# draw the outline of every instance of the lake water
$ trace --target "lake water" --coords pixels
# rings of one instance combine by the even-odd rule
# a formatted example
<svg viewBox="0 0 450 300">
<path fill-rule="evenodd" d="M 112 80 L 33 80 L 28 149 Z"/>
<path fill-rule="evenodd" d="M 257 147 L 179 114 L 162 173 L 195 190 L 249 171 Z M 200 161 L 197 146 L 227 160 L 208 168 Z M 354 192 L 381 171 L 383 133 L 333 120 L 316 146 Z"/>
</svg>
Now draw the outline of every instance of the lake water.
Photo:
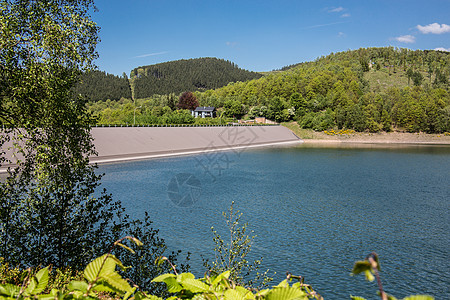
<svg viewBox="0 0 450 300">
<path fill-rule="evenodd" d="M 193 253 L 191 264 L 193 273 L 202 278 L 201 256 L 213 258 L 211 225 L 223 233 L 225 222 L 221 214 L 229 208 L 232 201 L 243 214 L 242 220 L 249 223 L 249 228 L 257 235 L 252 250 L 252 258 L 264 257 L 262 270 L 267 268 L 276 273 L 275 284 L 285 278 L 285 272 L 305 276 L 306 281 L 327 299 L 349 299 L 349 295 L 358 295 L 372 299 L 376 299 L 376 284 L 366 282 L 363 275 L 349 276 L 354 263 L 373 251 L 380 255 L 381 277 L 385 290 L 399 298 L 412 294 L 430 294 L 439 299 L 450 299 L 450 147 L 415 146 L 396 148 L 313 148 L 302 146 L 296 148 L 266 149 L 237 152 L 224 152 L 204 155 L 103 165 L 98 169 L 105 174 L 103 185 L 115 198 L 122 201 L 129 214 L 139 217 L 148 210 L 155 226 L 172 249 L 180 249 Z"/>
</svg>

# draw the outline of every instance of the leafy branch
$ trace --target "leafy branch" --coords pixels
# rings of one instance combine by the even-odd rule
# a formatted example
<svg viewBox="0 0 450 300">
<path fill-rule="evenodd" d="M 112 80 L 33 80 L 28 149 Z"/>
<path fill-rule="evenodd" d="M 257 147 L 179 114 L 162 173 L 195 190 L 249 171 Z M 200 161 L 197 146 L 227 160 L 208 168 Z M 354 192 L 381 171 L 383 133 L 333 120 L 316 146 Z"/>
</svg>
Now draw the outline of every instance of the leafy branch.
<svg viewBox="0 0 450 300">
<path fill-rule="evenodd" d="M 239 284 L 247 286 L 267 287 L 265 286 L 274 279 L 268 276 L 269 270 L 267 270 L 263 273 L 259 273 L 258 270 L 262 262 L 262 258 L 250 262 L 247 258 L 250 252 L 254 240 L 257 236 L 249 236 L 247 232 L 248 223 L 241 223 L 242 212 L 234 209 L 234 200 L 227 212 L 223 212 L 223 216 L 226 221 L 227 234 L 229 234 L 228 244 L 217 231 L 212 226 L 211 228 L 213 235 L 213 240 L 215 244 L 214 251 L 215 258 L 211 261 L 204 259 L 203 266 L 216 275 L 228 270 L 230 271 L 230 278 Z M 248 278 L 255 274 L 253 279 Z"/>
<path fill-rule="evenodd" d="M 22 284 L 16 285 L 5 283 L 0 283 L 0 300 L 30 300 L 34 299 L 45 300 L 98 300 L 103 299 L 128 300 L 162 300 L 162 298 L 152 295 L 148 292 L 142 290 L 136 285 L 131 286 L 128 279 L 124 279 L 116 270 L 116 266 L 124 270 L 128 269 L 111 252 L 117 245 L 133 252 L 130 247 L 124 245 L 122 241 L 126 239 L 138 246 L 143 245 L 138 239 L 128 236 L 115 242 L 108 253 L 95 259 L 87 265 L 84 271 L 84 280 L 74 280 L 68 283 L 65 287 L 58 289 L 53 288 L 49 293 L 44 293 L 49 283 L 49 272 L 48 267 L 40 270 L 33 276 L 31 268 L 27 270 L 27 275 Z M 169 262 L 175 274 L 168 273 L 158 276 L 151 281 L 155 283 L 165 283 L 167 291 L 170 295 L 167 300 L 191 299 L 220 300 L 252 299 L 257 300 L 306 300 L 311 299 L 324 300 L 309 284 L 304 283 L 304 277 L 286 273 L 286 279 L 271 288 L 259 290 L 241 285 L 233 280 L 231 270 L 227 270 L 218 274 L 207 274 L 202 278 L 197 278 L 191 273 L 178 273 L 175 267 L 167 257 L 160 257 L 158 263 Z M 377 253 L 370 253 L 365 260 L 356 262 L 353 269 L 353 274 L 365 273 L 367 279 L 373 281 L 376 277 L 379 287 L 379 293 L 382 300 L 398 300 L 383 291 L 379 274 L 380 268 Z M 416 295 L 404 298 L 403 300 L 433 300 L 433 297 L 424 295 Z M 366 300 L 360 297 L 351 296 L 352 300 Z"/>
<path fill-rule="evenodd" d="M 364 273 L 367 280 L 370 281 L 374 281 L 376 277 L 379 291 L 377 292 L 382 300 L 398 300 L 395 297 L 386 293 L 383 288 L 379 273 L 380 271 L 380 265 L 379 261 L 378 256 L 374 251 L 368 255 L 364 261 L 357 261 L 354 265 L 353 269 L 352 274 L 357 274 Z M 403 299 L 404 300 L 433 300 L 434 298 L 430 296 L 426 295 L 413 295 L 415 296 L 410 296 Z M 351 296 L 351 300 L 366 300 L 361 297 Z"/>
</svg>

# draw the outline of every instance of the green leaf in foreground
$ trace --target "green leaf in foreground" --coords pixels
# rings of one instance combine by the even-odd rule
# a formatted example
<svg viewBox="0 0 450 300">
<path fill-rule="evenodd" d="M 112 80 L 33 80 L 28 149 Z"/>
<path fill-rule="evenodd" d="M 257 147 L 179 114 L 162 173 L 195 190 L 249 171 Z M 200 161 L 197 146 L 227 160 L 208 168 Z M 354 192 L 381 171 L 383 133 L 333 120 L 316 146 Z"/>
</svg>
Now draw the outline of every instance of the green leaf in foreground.
<svg viewBox="0 0 450 300">
<path fill-rule="evenodd" d="M 209 286 L 199 280 L 191 278 L 185 278 L 181 283 L 184 288 L 194 293 L 196 293 L 208 291 L 209 287 Z"/>
<path fill-rule="evenodd" d="M 39 270 L 37 274 L 31 278 L 30 282 L 24 292 L 24 295 L 33 295 L 38 294 L 43 292 L 46 287 L 48 283 L 49 278 L 48 271 L 48 267 L 47 267 L 40 270 Z"/>
<path fill-rule="evenodd" d="M 354 265 L 352 272 L 352 274 L 359 274 L 368 270 L 370 271 L 372 269 L 371 264 L 367 261 L 357 261 Z"/>
<path fill-rule="evenodd" d="M 211 284 L 213 285 L 217 285 L 220 281 L 224 279 L 228 279 L 230 276 L 230 272 L 229 270 L 224 272 L 223 272 L 216 277 L 214 279 Z"/>
<path fill-rule="evenodd" d="M 87 266 L 84 271 L 84 277 L 90 282 L 94 282 L 98 277 L 102 277 L 107 274 L 109 274 L 115 271 L 116 264 L 115 257 L 109 253 L 95 259 L 87 265 Z"/>
<path fill-rule="evenodd" d="M 166 282 L 164 281 L 168 278 L 175 278 L 176 276 L 176 275 L 168 273 L 167 274 L 163 274 L 153 279 L 152 282 Z"/>
<path fill-rule="evenodd" d="M 18 293 L 20 292 L 20 288 L 17 286 L 10 284 L 3 284 L 5 285 L 0 285 L 0 295 L 8 297 L 17 297 Z"/>
<path fill-rule="evenodd" d="M 367 299 L 357 296 L 350 296 L 351 300 L 365 300 Z"/>
<path fill-rule="evenodd" d="M 49 274 L 48 267 L 41 269 L 35 276 L 34 278 L 37 280 L 37 285 L 33 292 L 33 294 L 38 294 L 44 291 L 48 284 L 49 280 Z"/>
<path fill-rule="evenodd" d="M 122 278 L 117 272 L 112 272 L 114 273 L 105 274 L 105 275 L 101 277 L 108 282 L 111 286 L 118 290 L 122 292 L 131 292 L 132 288 L 127 281 Z"/>
<path fill-rule="evenodd" d="M 371 271 L 368 270 L 364 272 L 365 274 L 366 280 L 370 281 L 371 282 L 375 280 L 375 278 Z"/>
<path fill-rule="evenodd" d="M 166 283 L 167 287 L 167 291 L 170 293 L 176 293 L 182 291 L 183 289 L 182 285 L 178 282 L 177 282 L 176 278 L 170 277 L 168 277 L 162 282 Z"/>
<path fill-rule="evenodd" d="M 225 291 L 224 295 L 224 299 L 227 300 L 244 300 L 246 299 L 245 295 L 246 293 L 243 294 L 238 291 L 234 289 L 229 289 Z"/>
<path fill-rule="evenodd" d="M 289 287 L 279 287 L 281 288 L 276 288 L 269 292 L 266 297 L 265 299 L 268 300 L 304 300 L 308 299 L 307 294 L 302 291 L 301 290 Z"/>
<path fill-rule="evenodd" d="M 67 287 L 69 291 L 80 291 L 84 293 L 86 293 L 88 288 L 88 284 L 84 281 L 71 281 L 68 285 L 68 287 Z"/>
</svg>

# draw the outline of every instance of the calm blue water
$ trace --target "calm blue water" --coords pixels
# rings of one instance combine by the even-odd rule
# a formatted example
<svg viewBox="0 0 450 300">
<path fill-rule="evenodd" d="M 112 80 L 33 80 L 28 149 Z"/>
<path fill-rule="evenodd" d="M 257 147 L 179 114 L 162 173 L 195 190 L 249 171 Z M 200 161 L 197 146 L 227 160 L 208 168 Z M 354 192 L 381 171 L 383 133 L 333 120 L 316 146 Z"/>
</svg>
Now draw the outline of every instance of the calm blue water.
<svg viewBox="0 0 450 300">
<path fill-rule="evenodd" d="M 229 208 L 232 201 L 243 214 L 243 219 L 257 236 L 253 245 L 252 258 L 264 257 L 262 269 L 274 270 L 276 284 L 284 278 L 286 271 L 300 275 L 327 299 L 349 299 L 349 295 L 357 295 L 373 299 L 377 298 L 375 284 L 366 282 L 363 275 L 349 276 L 355 261 L 363 259 L 374 250 L 381 258 L 382 280 L 386 291 L 399 298 L 418 293 L 428 293 L 439 299 L 450 299 L 450 147 L 429 147 L 340 149 L 312 148 L 301 146 L 296 148 L 268 149 L 239 152 L 228 152 L 205 155 L 104 165 L 100 166 L 100 171 L 106 173 L 102 184 L 116 199 L 120 199 L 131 215 L 142 216 L 144 211 L 149 211 L 155 226 L 171 248 L 193 252 L 191 264 L 195 275 L 202 277 L 201 256 L 213 258 L 211 226 L 223 231 L 225 223 L 221 213 Z M 186 184 L 177 189 L 177 184 L 186 180 Z"/>
</svg>

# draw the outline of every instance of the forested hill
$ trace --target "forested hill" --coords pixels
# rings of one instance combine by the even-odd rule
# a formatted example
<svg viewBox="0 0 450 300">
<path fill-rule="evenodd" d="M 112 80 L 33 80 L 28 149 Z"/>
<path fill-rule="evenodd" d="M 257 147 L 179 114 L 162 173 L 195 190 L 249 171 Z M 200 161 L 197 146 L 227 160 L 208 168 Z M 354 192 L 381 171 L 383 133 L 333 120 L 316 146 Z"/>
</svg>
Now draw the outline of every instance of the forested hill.
<svg viewBox="0 0 450 300">
<path fill-rule="evenodd" d="M 199 91 L 219 88 L 226 85 L 231 82 L 244 81 L 259 78 L 263 75 L 253 72 L 251 72 L 240 68 L 232 62 L 215 58 L 199 58 L 197 59 L 181 60 L 168 62 L 135 68 L 131 72 L 131 80 L 134 91 L 134 98 L 144 98 L 153 96 L 155 94 L 166 94 L 173 93 L 178 94 L 187 91 Z"/>
<path fill-rule="evenodd" d="M 379 131 L 404 130 L 411 132 L 441 132 L 450 131 L 450 100 L 449 89 L 450 67 L 450 53 L 431 50 L 427 51 L 413 50 L 386 47 L 384 48 L 368 48 L 331 54 L 311 62 L 299 64 L 288 68 L 284 71 L 272 72 L 260 79 L 231 84 L 221 88 L 196 94 L 200 101 L 200 106 L 211 106 L 229 108 L 238 108 L 242 113 L 252 117 L 261 115 L 277 121 L 296 120 L 301 127 L 322 130 L 333 128 L 342 128 L 375 132 Z M 237 109 L 232 114 L 237 115 Z"/>
<path fill-rule="evenodd" d="M 111 100 L 119 100 L 123 98 L 131 99 L 131 91 L 128 78 L 125 73 L 122 77 L 117 76 L 101 71 L 92 71 L 82 75 L 81 82 L 75 89 L 75 94 L 80 94 L 88 100 L 93 102 Z"/>
<path fill-rule="evenodd" d="M 184 91 L 194 91 L 200 106 L 213 106 L 217 108 L 221 116 L 243 118 L 265 117 L 278 122 L 294 120 L 303 128 L 309 128 L 319 131 L 331 129 L 352 129 L 356 131 L 400 131 L 437 133 L 450 132 L 450 53 L 431 50 L 427 51 L 403 49 L 386 47 L 382 48 L 367 48 L 331 54 L 313 61 L 289 66 L 275 72 L 269 72 L 262 76 L 241 70 L 229 62 L 212 58 L 180 61 L 133 69 L 131 82 L 135 84 L 135 102 L 117 101 L 113 103 L 97 103 L 90 108 L 104 124 L 116 124 L 134 122 L 134 112 L 138 122 L 144 123 L 165 122 L 169 124 L 180 124 L 195 121 L 176 111 L 177 95 Z M 232 78 L 233 71 L 258 77 L 252 80 L 248 77 Z M 221 83 L 219 79 L 224 78 L 226 73 L 230 76 Z"/>
</svg>

